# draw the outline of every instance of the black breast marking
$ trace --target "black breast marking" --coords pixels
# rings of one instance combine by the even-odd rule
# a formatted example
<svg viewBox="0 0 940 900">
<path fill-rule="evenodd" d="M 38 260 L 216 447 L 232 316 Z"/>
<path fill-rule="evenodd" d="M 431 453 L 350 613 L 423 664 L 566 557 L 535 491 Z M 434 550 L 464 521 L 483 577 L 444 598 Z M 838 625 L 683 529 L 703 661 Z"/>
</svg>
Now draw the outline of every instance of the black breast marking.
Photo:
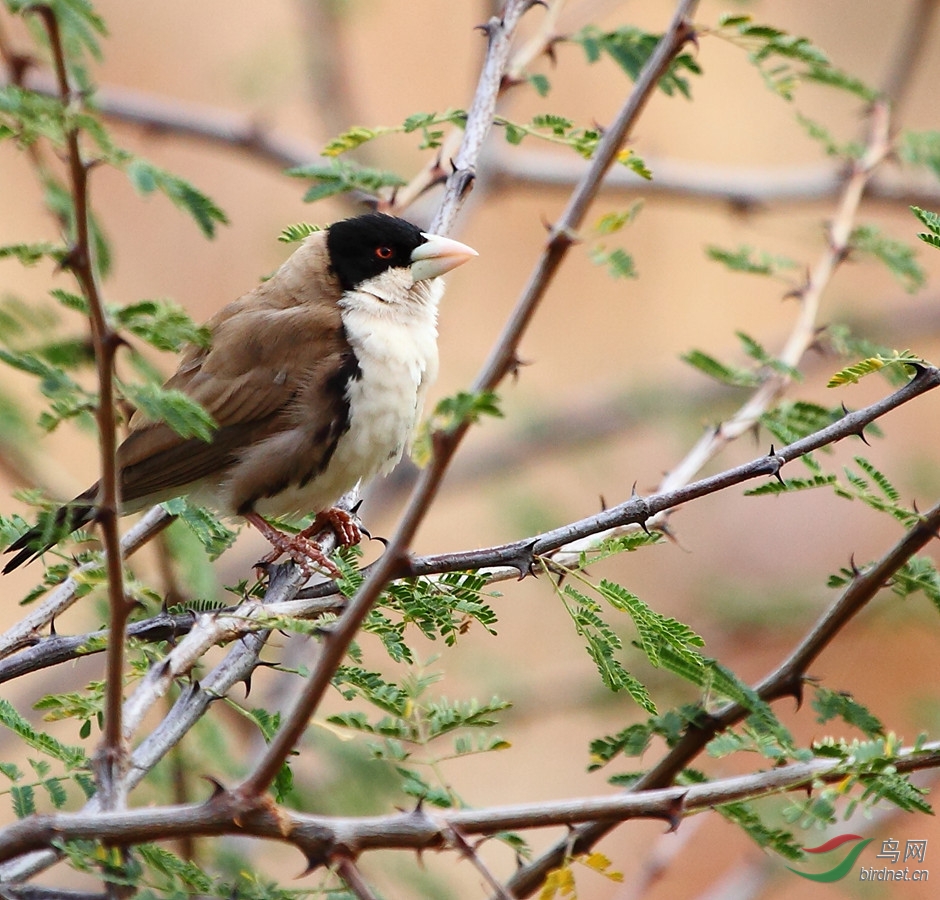
<svg viewBox="0 0 940 900">
<path fill-rule="evenodd" d="M 349 382 L 361 380 L 362 374 L 358 359 L 351 346 L 342 355 L 340 364 L 336 370 L 324 383 L 324 401 L 329 407 L 329 414 L 321 425 L 313 434 L 312 441 L 314 448 L 319 449 L 314 465 L 302 476 L 298 483 L 301 488 L 326 469 L 343 434 L 349 429 L 351 413 L 348 392 Z"/>
</svg>

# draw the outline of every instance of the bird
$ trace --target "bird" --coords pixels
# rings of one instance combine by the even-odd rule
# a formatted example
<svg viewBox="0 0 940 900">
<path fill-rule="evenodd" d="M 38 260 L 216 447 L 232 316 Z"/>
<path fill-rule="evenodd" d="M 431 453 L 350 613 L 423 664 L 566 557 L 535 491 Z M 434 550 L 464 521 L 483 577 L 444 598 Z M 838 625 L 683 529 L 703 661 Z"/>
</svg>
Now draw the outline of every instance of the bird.
<svg viewBox="0 0 940 900">
<path fill-rule="evenodd" d="M 274 275 L 217 312 L 207 323 L 208 344 L 185 348 L 175 373 L 163 385 L 196 400 L 216 422 L 210 441 L 181 436 L 164 422 L 150 420 L 138 409 L 116 454 L 122 516 L 182 495 L 221 514 L 251 522 L 273 546 L 268 562 L 286 553 L 309 572 L 319 567 L 336 576 L 336 567 L 309 536 L 329 524 L 345 546 L 362 538 L 350 515 L 332 505 L 358 483 L 390 471 L 409 448 L 428 390 L 438 373 L 437 310 L 445 287 L 441 276 L 479 254 L 472 248 L 451 238 L 424 232 L 407 220 L 382 213 L 369 213 L 341 220 L 310 234 Z M 95 520 L 98 482 L 57 510 L 52 527 L 32 526 L 5 550 L 15 554 L 3 567 L 4 575 L 39 556 L 70 532 Z M 317 513 L 313 525 L 298 534 L 287 534 L 268 522 L 269 518 Z"/>
</svg>

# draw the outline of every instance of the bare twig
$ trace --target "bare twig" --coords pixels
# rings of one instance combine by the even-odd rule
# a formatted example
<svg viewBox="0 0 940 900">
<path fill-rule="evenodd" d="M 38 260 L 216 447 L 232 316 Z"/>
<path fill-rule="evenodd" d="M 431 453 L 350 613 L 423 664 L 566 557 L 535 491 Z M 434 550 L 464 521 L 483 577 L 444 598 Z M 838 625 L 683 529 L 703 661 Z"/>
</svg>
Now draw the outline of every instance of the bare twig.
<svg viewBox="0 0 940 900">
<path fill-rule="evenodd" d="M 709 204 L 722 203 L 737 211 L 758 212 L 770 206 L 809 204 L 838 198 L 844 185 L 844 166 L 824 162 L 818 165 L 765 167 L 730 166 L 644 155 L 644 161 L 654 174 L 653 180 L 649 181 L 622 167 L 615 168 L 605 180 L 604 193 L 670 198 L 680 201 L 694 200 Z M 510 180 L 513 184 L 570 191 L 588 166 L 583 159 L 555 151 L 494 147 L 485 157 L 485 171 L 496 187 L 502 180 Z M 931 176 L 894 169 L 878 171 L 866 191 L 866 199 L 902 206 L 935 204 L 940 202 L 940 188 Z"/>
<path fill-rule="evenodd" d="M 306 165 L 320 158 L 316 148 L 308 142 L 270 129 L 260 121 L 242 114 L 230 113 L 215 107 L 189 103 L 175 99 L 170 100 L 147 92 L 112 85 L 96 87 L 93 100 L 94 108 L 103 116 L 114 121 L 137 126 L 155 135 L 174 135 L 249 154 L 254 159 L 280 169 Z M 39 94 L 55 95 L 54 78 L 48 73 L 31 67 L 22 80 L 22 85 Z"/>
<path fill-rule="evenodd" d="M 463 131 L 453 126 L 443 139 L 436 155 L 405 185 L 395 190 L 391 197 L 379 202 L 379 209 L 399 215 L 434 185 L 447 182 L 450 195 L 444 197 L 431 231 L 440 229 L 449 230 L 452 222 L 445 222 L 446 211 L 452 208 L 457 192 L 465 190 L 468 178 L 474 177 L 483 148 L 485 134 L 478 132 L 472 141 L 468 141 Z M 480 122 L 488 109 L 490 124 L 498 102 L 507 90 L 518 84 L 524 70 L 536 57 L 547 50 L 556 36 L 554 30 L 558 12 L 564 4 L 564 0 L 552 0 L 535 34 L 511 57 L 506 57 L 511 47 L 492 47 L 493 28 L 500 24 L 500 15 L 494 12 L 489 23 L 480 27 L 490 41 L 481 81 L 487 84 L 487 93 L 477 92 L 474 102 L 485 102 L 486 108 L 471 109 L 469 116 Z M 505 61 L 499 72 L 490 62 L 497 57 Z M 465 172 L 459 179 L 454 177 L 461 169 Z M 472 160 L 472 167 L 465 166 L 466 160 Z M 505 26 L 501 26 L 496 33 L 505 32 Z M 457 158 L 463 153 L 463 160 Z"/>
<path fill-rule="evenodd" d="M 912 5 L 901 37 L 894 49 L 887 72 L 882 83 L 882 93 L 892 105 L 892 111 L 896 115 L 907 93 L 913 74 L 918 70 L 932 25 L 936 17 L 938 4 L 933 0 L 917 0 Z"/>
<path fill-rule="evenodd" d="M 485 881 L 494 892 L 494 896 L 499 900 L 513 900 L 504 887 L 486 865 L 478 854 L 475 846 L 469 842 L 464 834 L 455 826 L 451 826 L 449 836 L 449 843 L 455 847 L 464 857 L 468 859 L 477 871 L 481 874 Z"/>
</svg>

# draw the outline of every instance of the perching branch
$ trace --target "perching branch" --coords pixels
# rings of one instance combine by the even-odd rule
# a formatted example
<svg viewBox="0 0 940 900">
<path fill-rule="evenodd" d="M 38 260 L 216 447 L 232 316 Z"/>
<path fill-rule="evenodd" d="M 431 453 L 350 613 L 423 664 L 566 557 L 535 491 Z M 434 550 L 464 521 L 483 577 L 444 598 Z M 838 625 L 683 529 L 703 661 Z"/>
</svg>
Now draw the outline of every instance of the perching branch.
<svg viewBox="0 0 940 900">
<path fill-rule="evenodd" d="M 242 796 L 260 797 L 270 784 L 301 736 L 329 685 L 333 675 L 373 604 L 385 586 L 400 570 L 406 549 L 424 513 L 424 502 L 415 502 L 409 505 L 386 552 L 339 619 L 321 641 L 320 653 L 313 670 L 295 704 L 253 771 L 235 791 Z M 435 227 L 442 230 L 451 222 L 469 187 L 476 160 L 471 151 L 478 153 L 492 120 L 492 111 L 501 75 L 507 61 L 512 35 L 522 16 L 532 5 L 531 0 L 508 0 L 501 20 L 488 23 L 488 51 L 476 93 L 468 115 L 465 134 L 468 150 L 458 154 L 459 162 L 450 178 L 442 207 L 435 219 Z"/>
<path fill-rule="evenodd" d="M 321 654 L 300 698 L 257 768 L 240 787 L 238 792 L 259 795 L 272 781 L 278 769 L 299 738 L 320 701 L 335 671 L 361 624 L 386 584 L 404 570 L 406 550 L 437 491 L 446 468 L 468 426 L 464 424 L 447 434 L 437 433 L 434 437 L 434 457 L 417 486 L 396 531 L 385 552 L 334 627 L 321 643 Z M 627 103 L 597 148 L 590 173 L 573 196 L 503 334 L 495 352 L 474 385 L 475 392 L 493 388 L 512 368 L 517 343 L 567 250 L 586 211 L 635 120 L 669 62 L 692 35 L 686 20 L 696 5 L 696 0 L 682 0 L 670 28 L 645 66 Z M 501 21 L 491 20 L 488 26 L 489 51 L 494 58 L 486 61 L 479 90 L 472 105 L 465 136 L 468 148 L 479 149 L 482 145 L 481 125 L 473 120 L 474 114 L 491 118 L 499 83 L 507 61 L 512 30 L 531 3 L 527 0 L 509 0 Z M 473 160 L 460 153 L 445 196 L 445 205 L 458 203 L 463 198 L 467 172 L 471 171 Z M 446 207 L 434 218 L 437 226 L 452 221 L 452 214 Z"/>
</svg>

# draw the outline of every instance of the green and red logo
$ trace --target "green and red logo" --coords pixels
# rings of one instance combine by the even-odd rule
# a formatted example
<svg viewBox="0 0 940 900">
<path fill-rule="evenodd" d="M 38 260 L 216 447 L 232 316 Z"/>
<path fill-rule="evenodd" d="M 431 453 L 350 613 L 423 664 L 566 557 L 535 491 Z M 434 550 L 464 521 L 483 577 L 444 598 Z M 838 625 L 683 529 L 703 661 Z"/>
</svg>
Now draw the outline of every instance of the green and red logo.
<svg viewBox="0 0 940 900">
<path fill-rule="evenodd" d="M 802 877 L 818 882 L 833 882 L 844 878 L 851 870 L 864 848 L 874 839 L 863 839 L 861 835 L 845 834 L 834 837 L 818 847 L 811 848 L 803 847 L 804 852 L 814 854 L 825 854 L 833 851 L 848 843 L 859 841 L 838 864 L 829 870 L 817 873 L 804 872 L 788 866 L 789 870 Z"/>
</svg>

